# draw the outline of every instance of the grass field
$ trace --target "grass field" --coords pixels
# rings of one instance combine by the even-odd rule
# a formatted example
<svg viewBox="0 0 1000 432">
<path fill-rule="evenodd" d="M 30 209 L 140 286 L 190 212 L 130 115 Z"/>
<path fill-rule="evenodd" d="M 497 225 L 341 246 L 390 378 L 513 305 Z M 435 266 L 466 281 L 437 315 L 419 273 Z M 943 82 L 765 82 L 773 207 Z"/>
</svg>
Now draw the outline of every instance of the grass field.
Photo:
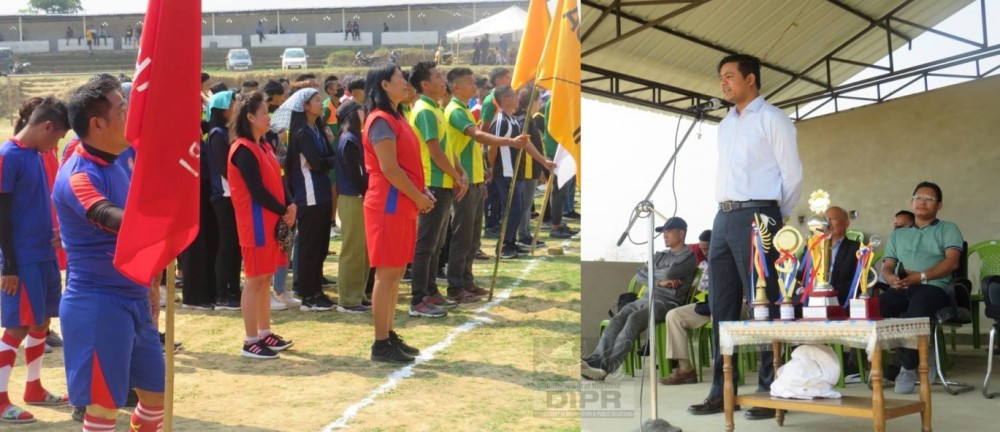
<svg viewBox="0 0 1000 432">
<path fill-rule="evenodd" d="M 409 285 L 403 282 L 396 320 L 397 330 L 409 343 L 434 356 L 407 369 L 367 360 L 373 336 L 370 314 L 356 315 L 327 312 L 275 311 L 272 328 L 297 344 L 277 361 L 252 360 L 241 357 L 242 319 L 238 312 L 197 312 L 178 308 L 176 316 L 176 337 L 186 348 L 176 356 L 174 431 L 318 431 L 338 419 L 353 430 L 376 431 L 469 430 L 473 431 L 580 430 L 579 412 L 558 403 L 578 384 L 575 371 L 579 350 L 580 279 L 578 238 L 561 243 L 541 235 L 551 246 L 564 244 L 565 256 L 526 257 L 501 262 L 495 304 L 477 303 L 452 309 L 445 319 L 408 318 L 407 314 Z M 81 424 L 71 421 L 69 408 L 31 407 L 39 423 L 1 429 L 25 431 L 79 431 Z M 45 357 L 43 381 L 52 392 L 66 391 L 61 348 Z M 24 378 L 23 357 L 19 356 L 11 382 L 10 397 L 16 404 L 21 401 Z M 492 261 L 477 261 L 475 271 L 478 284 L 488 288 L 493 267 Z M 337 254 L 327 258 L 325 274 L 337 278 Z M 381 388 L 372 402 L 345 416 L 345 411 Z M 119 417 L 119 430 L 131 414 L 123 410 Z M 484 240 L 483 250 L 491 251 L 496 240 Z M 339 240 L 333 240 L 333 250 L 340 250 Z M 9 132 L 4 122 L 0 132 Z M 396 385 L 386 385 L 390 376 Z M 336 299 L 335 289 L 327 292 Z"/>
</svg>

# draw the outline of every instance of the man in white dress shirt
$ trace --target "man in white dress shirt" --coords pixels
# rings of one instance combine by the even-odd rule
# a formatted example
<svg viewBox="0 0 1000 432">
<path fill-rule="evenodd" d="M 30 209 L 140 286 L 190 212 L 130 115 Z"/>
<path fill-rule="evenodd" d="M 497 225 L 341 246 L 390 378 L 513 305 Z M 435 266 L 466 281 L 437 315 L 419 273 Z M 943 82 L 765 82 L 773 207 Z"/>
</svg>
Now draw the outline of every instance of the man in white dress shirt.
<svg viewBox="0 0 1000 432">
<path fill-rule="evenodd" d="M 718 345 L 719 322 L 739 320 L 742 304 L 749 290 L 753 289 L 749 282 L 751 223 L 758 213 L 768 221 L 768 232 L 775 233 L 795 208 L 801 193 L 802 169 L 797 150 L 795 127 L 785 113 L 766 102 L 761 94 L 760 60 L 753 56 L 739 54 L 724 57 L 717 66 L 724 98 L 734 106 L 719 125 L 718 159 L 716 193 L 719 209 L 714 221 L 709 256 L 710 285 L 709 300 L 713 323 L 715 360 L 713 382 L 708 396 L 703 403 L 690 406 L 687 411 L 695 415 L 719 413 L 723 410 L 723 364 Z M 758 391 L 768 391 L 774 376 L 771 351 L 763 350 Z M 767 260 L 770 266 L 767 292 L 771 302 L 778 298 L 776 275 L 772 265 L 776 254 Z M 744 414 L 749 419 L 774 418 L 774 409 L 752 408 Z M 738 373 L 733 373 L 734 389 Z"/>
</svg>

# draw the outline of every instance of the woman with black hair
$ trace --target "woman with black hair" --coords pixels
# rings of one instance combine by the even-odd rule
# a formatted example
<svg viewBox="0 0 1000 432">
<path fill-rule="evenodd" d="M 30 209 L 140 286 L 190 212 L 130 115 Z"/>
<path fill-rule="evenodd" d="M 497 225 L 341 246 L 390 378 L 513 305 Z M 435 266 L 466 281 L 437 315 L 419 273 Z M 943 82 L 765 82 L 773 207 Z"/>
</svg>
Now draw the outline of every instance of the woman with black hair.
<svg viewBox="0 0 1000 432">
<path fill-rule="evenodd" d="M 209 122 L 208 144 L 209 152 L 209 177 L 211 184 L 211 192 L 209 200 L 215 213 L 218 226 L 218 248 L 215 261 L 215 309 L 224 310 L 239 310 L 241 293 L 240 286 L 241 254 L 233 203 L 228 179 L 227 164 L 231 141 L 228 125 L 233 117 L 233 108 L 237 95 L 232 91 L 224 91 L 213 95 L 209 102 L 207 115 Z"/>
<path fill-rule="evenodd" d="M 289 128 L 288 151 L 285 161 L 285 170 L 289 189 L 298 209 L 299 248 L 297 252 L 298 260 L 298 292 L 302 298 L 301 311 L 330 311 L 335 304 L 322 292 L 323 278 L 323 263 L 328 253 L 331 227 L 333 192 L 329 174 L 334 166 L 334 153 L 326 138 L 325 127 L 322 121 L 322 101 L 317 90 L 310 87 L 295 92 L 277 111 L 291 109 Z"/>
<path fill-rule="evenodd" d="M 399 67 L 394 64 L 369 70 L 366 80 L 365 105 L 368 113 L 362 138 L 366 168 L 369 174 L 369 187 L 364 199 L 364 216 L 367 239 L 368 254 L 372 267 L 376 268 L 373 298 L 375 341 L 372 347 L 371 360 L 383 362 L 411 362 L 420 351 L 406 344 L 393 330 L 394 314 L 398 298 L 399 284 L 408 263 L 412 262 L 416 239 L 416 223 L 418 212 L 427 212 L 433 207 L 434 197 L 424 186 L 424 177 L 418 139 L 406 119 L 397 109 L 405 99 L 407 84 Z"/>
<path fill-rule="evenodd" d="M 337 199 L 340 213 L 342 246 L 340 258 L 338 262 L 338 286 L 340 297 L 338 311 L 350 313 L 364 313 L 371 309 L 370 303 L 366 305 L 365 293 L 369 278 L 369 267 L 364 220 L 363 199 L 368 186 L 368 175 L 364 165 L 364 152 L 362 147 L 361 132 L 364 115 L 363 107 L 358 102 L 350 101 L 339 107 L 336 113 L 338 123 L 340 127 L 340 137 L 336 152 L 337 186 L 340 192 Z"/>
<path fill-rule="evenodd" d="M 296 205 L 288 202 L 281 176 L 280 169 L 271 147 L 262 137 L 270 126 L 270 119 L 262 93 L 254 92 L 247 95 L 238 104 L 238 109 L 231 123 L 230 132 L 235 139 L 229 151 L 227 168 L 239 239 L 247 281 L 241 297 L 242 312 L 246 333 L 246 339 L 241 352 L 243 356 L 260 359 L 278 358 L 277 352 L 290 348 L 294 342 L 285 340 L 270 331 L 270 315 L 269 288 L 273 274 L 279 265 L 286 265 L 288 260 L 277 238 L 279 231 L 287 234 L 287 230 L 280 230 L 278 224 L 283 223 L 286 229 L 295 223 Z M 283 243 L 288 239 L 280 239 Z"/>
</svg>

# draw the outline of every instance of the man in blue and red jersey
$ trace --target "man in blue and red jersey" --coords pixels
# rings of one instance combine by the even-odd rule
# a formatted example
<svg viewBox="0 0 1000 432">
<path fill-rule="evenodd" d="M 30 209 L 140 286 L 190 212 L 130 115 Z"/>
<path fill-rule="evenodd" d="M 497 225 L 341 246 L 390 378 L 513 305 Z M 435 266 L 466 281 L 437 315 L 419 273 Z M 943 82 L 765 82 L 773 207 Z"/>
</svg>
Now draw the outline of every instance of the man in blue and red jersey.
<svg viewBox="0 0 1000 432">
<path fill-rule="evenodd" d="M 139 403 L 132 417 L 132 431 L 151 432 L 161 428 L 163 420 L 164 360 L 157 332 L 152 319 L 148 287 L 134 282 L 123 275 L 112 265 L 129 185 L 129 174 L 116 160 L 129 146 L 124 135 L 127 104 L 119 87 L 92 80 L 75 90 L 69 101 L 69 116 L 72 127 L 82 142 L 61 168 L 54 187 L 53 196 L 61 228 L 62 241 L 68 256 L 67 284 L 60 311 L 64 342 L 65 365 L 71 405 L 87 407 L 83 431 L 113 431 L 117 409 L 125 405 L 129 388 L 134 388 L 139 397 Z"/>
<path fill-rule="evenodd" d="M 31 414 L 12 404 L 8 396 L 8 385 L 19 345 L 27 338 L 25 348 L 25 362 L 27 366 L 27 383 L 24 394 L 24 401 L 30 405 L 65 405 L 68 397 L 53 395 L 42 387 L 40 377 L 46 334 L 51 318 L 58 316 L 61 293 L 61 280 L 53 244 L 56 240 L 51 214 L 48 180 L 42 160 L 42 153 L 51 151 L 65 135 L 69 126 L 66 104 L 49 96 L 33 110 L 27 126 L 0 147 L 0 254 L 2 258 L 2 276 L 0 285 L 0 323 L 5 330 L 0 343 L 0 422 L 23 423 L 36 421 Z"/>
</svg>

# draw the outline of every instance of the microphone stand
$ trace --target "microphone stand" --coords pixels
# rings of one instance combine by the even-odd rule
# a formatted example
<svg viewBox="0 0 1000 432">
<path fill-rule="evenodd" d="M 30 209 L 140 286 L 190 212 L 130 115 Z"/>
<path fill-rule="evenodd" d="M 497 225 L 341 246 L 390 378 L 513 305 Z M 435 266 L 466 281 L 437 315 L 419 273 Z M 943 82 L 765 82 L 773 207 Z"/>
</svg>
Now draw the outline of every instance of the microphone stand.
<svg viewBox="0 0 1000 432">
<path fill-rule="evenodd" d="M 654 312 L 656 280 L 654 278 L 654 255 L 655 251 L 654 242 L 656 224 L 655 219 L 656 210 L 651 200 L 653 194 L 675 160 L 677 155 L 689 137 L 695 126 L 705 119 L 705 110 L 695 111 L 695 120 L 688 129 L 644 199 L 638 203 L 634 209 L 628 225 L 618 241 L 617 246 L 621 245 L 636 221 L 641 218 L 648 218 L 649 240 L 648 245 L 647 276 L 647 283 L 649 320 L 647 329 L 649 357 L 649 373 L 651 413 L 649 418 L 641 424 L 639 432 L 681 432 L 681 429 L 658 417 L 657 383 L 656 372 L 657 365 L 656 360 L 655 316 Z"/>
</svg>

